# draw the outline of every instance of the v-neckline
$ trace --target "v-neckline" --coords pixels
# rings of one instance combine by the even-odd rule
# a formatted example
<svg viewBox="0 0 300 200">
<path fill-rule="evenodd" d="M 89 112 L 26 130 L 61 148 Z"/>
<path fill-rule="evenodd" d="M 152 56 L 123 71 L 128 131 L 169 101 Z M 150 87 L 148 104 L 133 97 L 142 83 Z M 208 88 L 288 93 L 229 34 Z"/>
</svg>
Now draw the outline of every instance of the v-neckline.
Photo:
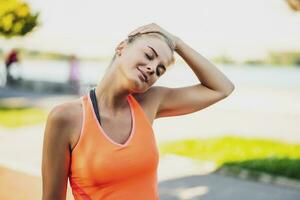
<svg viewBox="0 0 300 200">
<path fill-rule="evenodd" d="M 89 105 L 92 111 L 93 118 L 102 135 L 109 141 L 113 144 L 120 147 L 124 147 L 128 146 L 134 135 L 135 131 L 135 126 L 136 121 L 135 119 L 135 115 L 132 103 L 130 97 L 131 99 L 131 95 L 130 93 L 127 97 L 127 101 L 129 105 L 130 109 L 131 117 L 131 129 L 130 134 L 125 143 L 124 144 L 118 143 L 111 139 L 105 131 L 104 129 L 99 122 L 96 115 L 94 107 L 92 103 L 92 101 L 89 94 L 87 95 L 88 97 Z M 99 114 L 100 116 L 100 113 Z"/>
</svg>

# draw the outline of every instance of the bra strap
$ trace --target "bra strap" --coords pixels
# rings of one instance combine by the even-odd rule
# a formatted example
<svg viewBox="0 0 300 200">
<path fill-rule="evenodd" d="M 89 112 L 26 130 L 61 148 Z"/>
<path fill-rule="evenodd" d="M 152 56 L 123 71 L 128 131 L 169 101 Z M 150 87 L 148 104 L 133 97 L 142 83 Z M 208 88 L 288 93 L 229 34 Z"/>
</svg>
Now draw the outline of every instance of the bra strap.
<svg viewBox="0 0 300 200">
<path fill-rule="evenodd" d="M 99 113 L 100 109 L 98 107 L 97 100 L 96 96 L 95 91 L 96 88 L 94 88 L 90 90 L 90 97 L 92 101 L 93 107 L 97 118 L 101 126 L 100 115 Z"/>
</svg>

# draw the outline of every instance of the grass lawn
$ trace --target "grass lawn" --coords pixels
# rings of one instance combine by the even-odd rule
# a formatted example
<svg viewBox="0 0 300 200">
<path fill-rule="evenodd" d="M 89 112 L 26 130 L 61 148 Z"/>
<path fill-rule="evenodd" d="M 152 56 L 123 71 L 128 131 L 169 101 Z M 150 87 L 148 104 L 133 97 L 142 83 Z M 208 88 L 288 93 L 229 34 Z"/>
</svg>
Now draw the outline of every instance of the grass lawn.
<svg viewBox="0 0 300 200">
<path fill-rule="evenodd" d="M 23 126 L 32 125 L 42 123 L 47 119 L 47 111 L 37 108 L 20 108 L 16 109 L 6 108 L 0 108 L 0 126 L 8 128 L 19 128 Z"/>
<path fill-rule="evenodd" d="M 171 142 L 160 144 L 159 148 L 161 154 L 166 154 L 171 153 L 189 157 L 198 160 L 207 160 L 215 162 L 218 167 L 227 166 L 231 166 L 255 171 L 259 171 L 277 175 L 285 176 L 291 178 L 300 179 L 300 145 L 290 144 L 271 140 L 257 139 L 250 139 L 239 137 L 227 136 L 222 138 L 202 139 L 191 139 Z"/>
</svg>

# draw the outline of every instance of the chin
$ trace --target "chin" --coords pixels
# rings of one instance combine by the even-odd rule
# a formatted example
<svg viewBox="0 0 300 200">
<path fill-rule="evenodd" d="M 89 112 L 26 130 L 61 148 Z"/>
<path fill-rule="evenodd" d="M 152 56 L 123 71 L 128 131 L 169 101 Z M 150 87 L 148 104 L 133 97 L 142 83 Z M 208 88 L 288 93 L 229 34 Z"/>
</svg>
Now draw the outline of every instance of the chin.
<svg viewBox="0 0 300 200">
<path fill-rule="evenodd" d="M 145 84 L 141 85 L 141 81 L 140 83 L 138 79 L 138 82 L 135 81 L 131 90 L 132 91 L 135 93 L 143 93 L 147 91 L 150 87 Z"/>
<path fill-rule="evenodd" d="M 142 93 L 148 90 L 149 88 L 149 87 L 148 83 L 144 82 L 143 83 L 135 73 L 130 79 L 129 82 L 130 82 L 129 84 L 131 88 L 131 90 L 135 92 L 136 93 Z"/>
<path fill-rule="evenodd" d="M 131 90 L 135 93 L 142 93 L 146 92 L 149 88 L 150 87 L 144 88 L 146 87 L 142 88 L 135 88 Z"/>
</svg>

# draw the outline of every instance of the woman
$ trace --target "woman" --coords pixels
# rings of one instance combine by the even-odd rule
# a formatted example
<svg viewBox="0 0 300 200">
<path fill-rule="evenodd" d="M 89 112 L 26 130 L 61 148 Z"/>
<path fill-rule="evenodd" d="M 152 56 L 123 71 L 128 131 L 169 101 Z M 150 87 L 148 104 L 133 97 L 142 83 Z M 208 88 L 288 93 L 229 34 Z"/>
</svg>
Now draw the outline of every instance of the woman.
<svg viewBox="0 0 300 200">
<path fill-rule="evenodd" d="M 158 153 L 152 128 L 153 121 L 158 118 L 188 114 L 198 111 L 228 96 L 234 89 L 233 83 L 211 63 L 176 36 L 171 34 L 156 24 L 152 23 L 141 27 L 130 33 L 127 39 L 123 41 L 117 46 L 115 55 L 100 83 L 92 90 L 78 99 L 55 106 L 48 115 L 45 131 L 43 150 L 42 172 L 43 184 L 43 200 L 56 199 L 54 200 L 65 199 L 68 177 L 70 182 L 75 199 L 95 199 L 150 200 L 159 199 L 158 193 L 156 172 L 158 164 Z M 160 86 L 152 86 L 167 70 L 174 61 L 173 55 L 174 51 L 182 57 L 198 78 L 201 83 L 181 88 L 171 88 Z"/>
</svg>

